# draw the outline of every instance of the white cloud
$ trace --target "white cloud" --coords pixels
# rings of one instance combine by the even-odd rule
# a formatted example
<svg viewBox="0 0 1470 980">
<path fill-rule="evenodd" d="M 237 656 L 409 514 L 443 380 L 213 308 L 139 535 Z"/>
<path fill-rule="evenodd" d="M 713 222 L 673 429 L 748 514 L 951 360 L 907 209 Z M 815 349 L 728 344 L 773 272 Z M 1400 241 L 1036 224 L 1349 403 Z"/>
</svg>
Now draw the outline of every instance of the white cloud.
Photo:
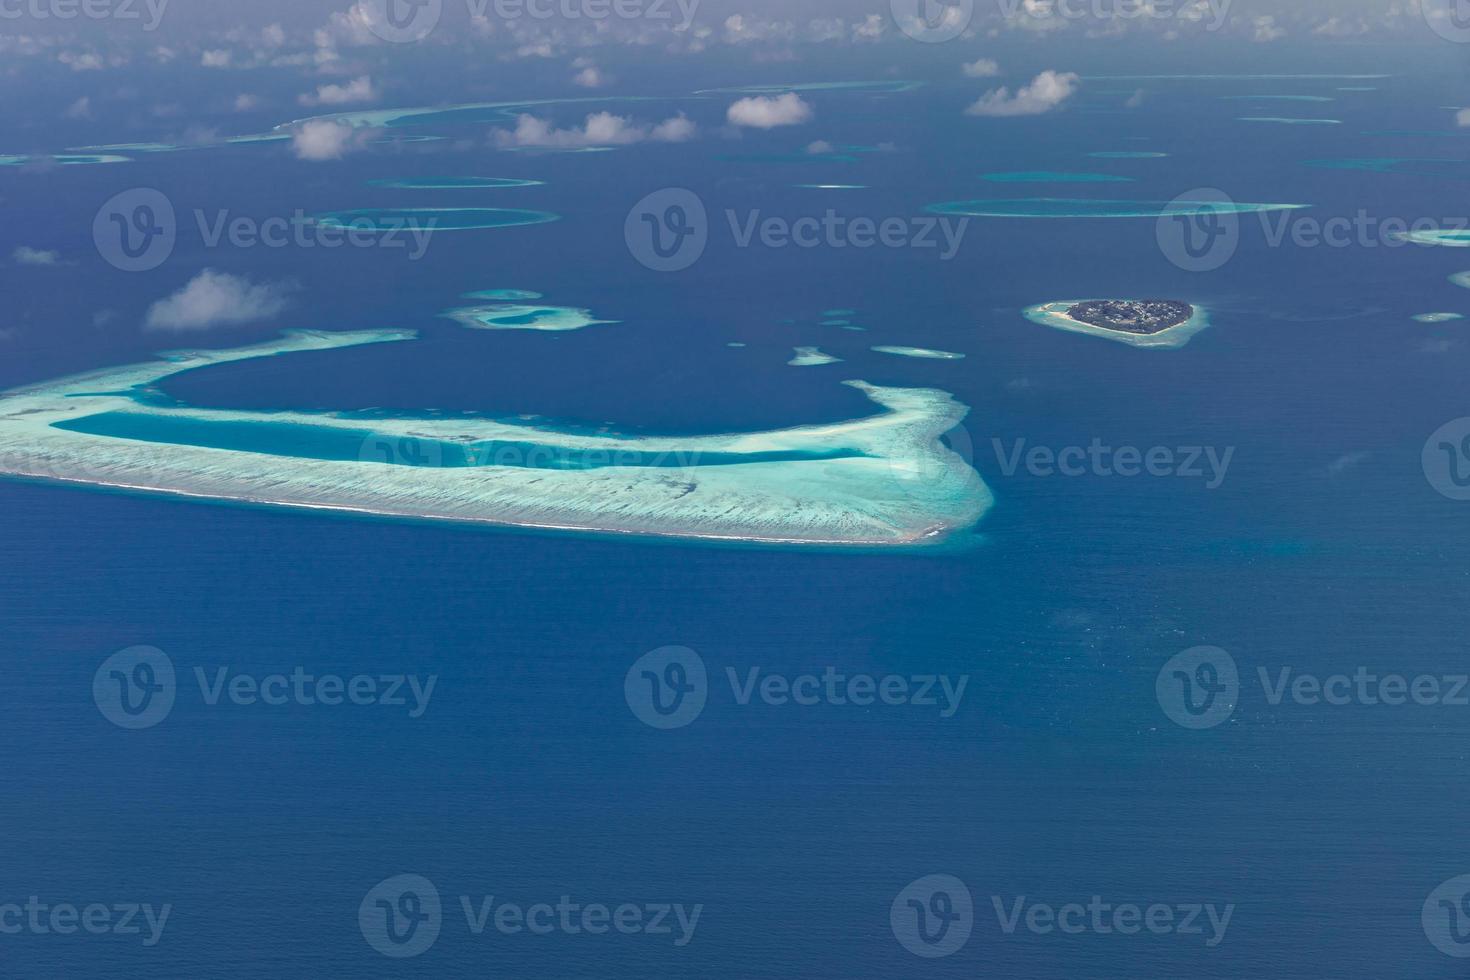
<svg viewBox="0 0 1470 980">
<path fill-rule="evenodd" d="M 71 119 L 88 119 L 92 118 L 92 114 L 90 98 L 86 96 L 83 96 L 70 105 L 64 113 L 65 117 Z"/>
<path fill-rule="evenodd" d="M 1275 41 L 1286 37 L 1288 32 L 1277 25 L 1274 16 L 1259 16 L 1253 21 L 1254 35 L 1254 41 L 1263 43 Z"/>
<path fill-rule="evenodd" d="M 1361 20 L 1355 21 L 1350 21 L 1334 16 L 1313 28 L 1311 33 L 1316 36 L 1339 38 L 1350 37 L 1369 33 L 1368 25 Z"/>
<path fill-rule="evenodd" d="M 994 59 L 980 58 L 975 61 L 962 65 L 962 71 L 967 77 L 976 78 L 984 78 L 995 77 L 1000 74 L 1000 66 Z"/>
<path fill-rule="evenodd" d="M 364 75 L 356 78 L 345 84 L 328 84 L 319 86 L 315 94 L 305 94 L 299 97 L 299 102 L 304 106 L 337 105 L 377 100 L 378 95 L 369 76 Z"/>
<path fill-rule="evenodd" d="M 852 33 L 854 41 L 875 41 L 881 39 L 886 28 L 886 22 L 883 17 L 877 14 L 869 14 L 863 21 L 853 26 Z"/>
<path fill-rule="evenodd" d="M 350 126 L 328 120 L 316 120 L 304 123 L 293 135 L 293 150 L 299 159 L 311 161 L 322 161 L 339 159 L 359 146 L 355 130 Z"/>
<path fill-rule="evenodd" d="M 829 154 L 833 152 L 835 148 L 832 143 L 824 140 L 817 140 L 808 144 L 805 151 L 809 154 L 816 155 Z"/>
<path fill-rule="evenodd" d="M 63 52 L 57 57 L 60 62 L 68 66 L 74 71 L 81 71 L 100 70 L 105 66 L 100 56 L 92 52 L 73 53 L 69 52 Z"/>
<path fill-rule="evenodd" d="M 1331 461 L 1326 468 L 1329 475 L 1337 476 L 1357 468 L 1372 457 L 1372 453 L 1364 451 L 1357 451 L 1344 454 Z"/>
<path fill-rule="evenodd" d="M 696 124 L 681 113 L 662 122 L 654 127 L 650 134 L 650 139 L 657 142 L 685 142 L 693 138 L 697 132 Z"/>
<path fill-rule="evenodd" d="M 286 284 L 275 283 L 251 284 L 248 279 L 206 269 L 175 294 L 153 304 L 147 313 L 145 327 L 154 330 L 189 331 L 244 324 L 272 318 L 284 311 L 289 304 L 288 295 L 292 287 Z"/>
<path fill-rule="evenodd" d="M 575 148 L 579 147 L 627 145 L 646 141 L 681 142 L 691 139 L 696 133 L 695 124 L 682 114 L 670 118 L 655 126 L 647 126 L 607 112 L 588 115 L 582 128 L 557 129 L 548 121 L 526 114 L 518 116 L 515 131 L 497 130 L 494 135 L 498 145 L 509 147 Z"/>
<path fill-rule="evenodd" d="M 383 4 L 378 4 L 379 11 L 375 12 L 373 5 L 366 0 L 359 0 L 345 12 L 336 12 L 331 15 L 327 25 L 317 31 L 315 39 L 318 48 L 332 48 L 339 42 L 356 46 L 376 45 L 382 40 L 373 30 L 374 26 L 385 26 L 378 23 L 383 16 Z"/>
<path fill-rule="evenodd" d="M 1074 94 L 1080 80 L 1078 75 L 1047 70 L 1038 75 L 1030 84 L 1018 90 L 1013 97 L 1008 87 L 1004 87 L 988 92 L 966 110 L 967 115 L 990 117 L 1006 117 L 1040 115 L 1046 113 L 1059 106 Z"/>
<path fill-rule="evenodd" d="M 54 266 L 59 264 L 60 256 L 59 252 L 36 249 L 26 246 L 20 246 L 13 251 L 12 258 L 19 264 L 29 266 Z"/>
<path fill-rule="evenodd" d="M 812 108 L 793 91 L 777 97 L 750 97 L 739 100 L 730 106 L 727 112 L 727 119 L 732 125 L 765 129 L 808 122 L 813 116 Z"/>
<path fill-rule="evenodd" d="M 1126 108 L 1138 108 L 1143 105 L 1147 98 L 1146 90 L 1139 88 L 1124 103 Z"/>
<path fill-rule="evenodd" d="M 233 106 L 235 111 L 240 112 L 247 112 L 255 109 L 259 106 L 260 101 L 256 96 L 249 94 L 241 94 L 234 99 Z"/>
<path fill-rule="evenodd" d="M 602 87 L 607 84 L 607 79 L 595 65 L 588 65 L 574 76 L 573 81 L 577 86 L 594 89 Z"/>
<path fill-rule="evenodd" d="M 1456 121 L 1458 127 L 1465 128 L 1470 127 L 1470 108 L 1459 110 L 1456 115 Z"/>
<path fill-rule="evenodd" d="M 749 19 L 740 13 L 727 18 L 724 23 L 726 42 L 733 44 L 738 44 L 761 41 L 789 40 L 795 35 L 795 26 L 789 22 L 780 22 Z"/>
<path fill-rule="evenodd" d="M 232 61 L 232 53 L 226 49 L 214 49 L 212 50 L 205 50 L 202 54 L 200 63 L 202 67 L 211 68 L 226 68 L 230 66 Z"/>
</svg>

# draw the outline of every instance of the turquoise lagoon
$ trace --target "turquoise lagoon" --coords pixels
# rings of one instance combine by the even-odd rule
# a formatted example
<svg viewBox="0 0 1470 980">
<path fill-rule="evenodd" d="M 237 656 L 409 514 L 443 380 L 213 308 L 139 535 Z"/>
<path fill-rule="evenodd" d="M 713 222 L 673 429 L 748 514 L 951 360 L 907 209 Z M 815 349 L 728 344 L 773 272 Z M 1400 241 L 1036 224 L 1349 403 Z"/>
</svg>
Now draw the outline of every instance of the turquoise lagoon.
<svg viewBox="0 0 1470 980">
<path fill-rule="evenodd" d="M 1029 218 L 1154 218 L 1177 215 L 1230 214 L 1253 213 L 1300 209 L 1309 205 L 1199 201 L 1149 201 L 1049 198 L 1024 198 L 1020 199 L 986 199 L 946 202 L 925 206 L 928 213 L 959 216 Z"/>
<path fill-rule="evenodd" d="M 973 468 L 941 440 L 969 411 L 946 392 L 845 381 L 875 404 L 876 413 L 844 422 L 708 436 L 622 436 L 483 418 L 373 417 L 350 413 L 203 409 L 156 396 L 158 383 L 172 376 L 230 362 L 417 339 L 412 331 L 381 330 L 349 332 L 293 331 L 272 342 L 237 349 L 174 351 L 151 362 L 106 369 L 0 394 L 0 474 L 266 505 L 544 529 L 781 545 L 909 546 L 937 544 L 978 522 L 992 503 L 990 491 Z"/>
<path fill-rule="evenodd" d="M 1110 183 L 1133 182 L 1134 178 L 1116 175 L 1080 172 L 1036 171 L 1018 171 L 981 174 L 981 179 L 991 182 L 1002 183 Z"/>
<path fill-rule="evenodd" d="M 329 212 L 313 215 L 313 219 L 325 226 L 371 231 L 401 231 L 407 228 L 425 229 L 433 232 L 475 230 L 541 224 L 559 220 L 560 216 L 550 212 L 517 209 L 448 207 L 444 208 L 397 208 L 363 209 Z"/>
<path fill-rule="evenodd" d="M 446 177 L 418 177 L 386 179 L 369 181 L 370 186 L 399 189 L 493 189 L 541 186 L 543 181 L 515 178 L 487 177 Z"/>
</svg>

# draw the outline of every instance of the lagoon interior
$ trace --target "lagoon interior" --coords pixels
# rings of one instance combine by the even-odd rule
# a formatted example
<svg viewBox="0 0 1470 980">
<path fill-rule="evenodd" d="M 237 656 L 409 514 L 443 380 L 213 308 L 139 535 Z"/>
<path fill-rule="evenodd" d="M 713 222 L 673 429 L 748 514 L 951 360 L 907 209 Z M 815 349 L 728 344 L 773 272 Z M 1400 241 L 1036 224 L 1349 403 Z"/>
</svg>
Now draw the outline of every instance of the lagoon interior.
<svg viewBox="0 0 1470 980">
<path fill-rule="evenodd" d="M 1419 927 L 1423 896 L 1470 865 L 1462 824 L 1466 708 L 1273 708 L 1259 694 L 1256 671 L 1464 673 L 1469 509 L 1428 486 L 1419 457 L 1428 433 L 1465 413 L 1470 350 L 1462 325 L 1413 323 L 1414 313 L 1470 309 L 1470 294 L 1448 281 L 1470 263 L 1457 248 L 1271 248 L 1259 216 L 1245 215 L 1239 254 L 1209 275 L 1181 272 L 1157 250 L 1153 219 L 973 218 L 952 262 L 920 249 L 791 252 L 734 246 L 722 213 L 917 215 L 933 203 L 1008 196 L 980 173 L 1096 170 L 1132 179 L 1094 197 L 1165 201 L 1198 187 L 1221 187 L 1237 200 L 1310 204 L 1307 214 L 1453 217 L 1464 205 L 1462 176 L 1309 168 L 1307 160 L 1465 158 L 1470 138 L 1441 106 L 1466 98 L 1460 50 L 1259 45 L 1247 54 L 1122 42 L 1013 56 L 1015 78 L 1062 63 L 1084 74 L 1390 74 L 1355 93 L 1340 79 L 1088 81 L 1064 116 L 983 121 L 962 115 L 978 88 L 930 50 L 846 48 L 795 66 L 719 55 L 686 71 L 613 65 L 648 104 L 622 110 L 656 120 L 683 109 L 717 129 L 725 101 L 690 101 L 694 90 L 849 79 L 924 78 L 917 91 L 809 89 L 817 119 L 800 132 L 746 135 L 739 163 L 719 138 L 594 153 L 500 154 L 450 141 L 382 146 L 320 170 L 273 142 L 158 155 L 115 166 L 0 169 L 6 255 L 19 244 L 60 250 L 75 266 L 6 269 L 0 389 L 146 360 L 160 348 L 259 344 L 285 328 L 419 331 L 421 340 L 224 364 L 167 379 L 162 396 L 219 409 L 542 419 L 571 430 L 693 436 L 840 421 L 873 411 L 846 379 L 946 390 L 970 408 L 967 455 L 996 498 L 965 551 L 873 554 L 625 541 L 247 507 L 25 481 L 0 481 L 0 661 L 8 680 L 2 893 L 83 902 L 124 891 L 176 906 L 164 944 L 6 939 L 9 976 L 237 977 L 393 976 L 858 978 L 1454 976 Z M 260 215 L 476 205 L 555 213 L 559 222 L 439 234 L 418 263 L 391 249 L 206 249 L 186 224 L 173 259 L 150 274 L 125 274 L 97 258 L 89 233 L 99 203 L 137 184 L 162 188 L 177 205 Z M 428 956 L 395 964 L 364 945 L 354 910 L 373 883 L 411 869 L 455 894 L 705 903 L 694 944 L 477 939 L 449 926 Z M 167 650 L 190 691 L 194 671 L 438 674 L 427 714 L 207 706 L 194 690 L 156 730 L 121 733 L 95 711 L 89 683 L 105 656 L 137 643 Z M 1226 943 L 1001 934 L 989 895 L 1237 904 Z M 830 666 L 849 672 L 971 675 L 961 713 L 739 706 L 723 687 L 725 668 L 797 674 Z M 1177 297 L 1208 307 L 1212 325 L 1180 350 L 1152 352 L 1029 324 L 1022 310 L 1062 296 Z M 1003 467 L 1012 447 L 1088 444 L 1235 447 L 1227 481 L 1041 477 Z M 183 338 L 137 330 L 149 306 L 207 267 L 302 285 L 280 320 Z M 701 262 L 672 277 L 643 269 L 624 248 L 623 221 L 634 201 L 664 185 L 693 188 L 709 205 L 714 231 Z M 976 890 L 977 935 L 958 956 L 921 963 L 893 942 L 887 907 L 903 884 L 942 870 Z M 642 653 L 672 643 L 699 651 L 717 687 L 697 724 L 672 734 L 641 725 L 622 700 L 623 674 Z M 1188 732 L 1161 714 L 1153 686 L 1161 663 L 1200 643 L 1232 651 L 1250 695 L 1220 729 Z M 21 112 L 52 81 L 20 77 L 0 112 L 15 154 L 168 136 L 146 113 L 106 128 Z M 516 286 L 614 322 L 571 331 L 473 330 L 439 316 L 467 292 Z M 173 426 L 103 415 L 91 430 L 295 457 L 348 450 L 280 427 Z M 574 94 L 560 70 L 532 65 L 510 86 L 425 65 L 405 106 Z M 1339 126 L 1251 126 L 1225 95 L 1332 95 Z M 544 185 L 481 191 L 374 188 L 368 181 L 459 174 L 519 175 Z M 898 149 L 815 163 L 784 161 L 812 139 Z M 1105 161 L 1088 155 L 1125 137 L 1168 158 Z M 786 366 L 795 346 L 818 347 L 844 363 L 803 371 Z M 873 345 L 963 352 L 955 362 L 884 355 Z M 842 196 L 792 186 L 817 181 L 866 185 Z M 286 116 L 263 112 L 232 131 L 265 131 Z M 1103 88 L 1149 92 L 1135 111 Z M 296 89 L 265 93 L 293 112 Z"/>
</svg>

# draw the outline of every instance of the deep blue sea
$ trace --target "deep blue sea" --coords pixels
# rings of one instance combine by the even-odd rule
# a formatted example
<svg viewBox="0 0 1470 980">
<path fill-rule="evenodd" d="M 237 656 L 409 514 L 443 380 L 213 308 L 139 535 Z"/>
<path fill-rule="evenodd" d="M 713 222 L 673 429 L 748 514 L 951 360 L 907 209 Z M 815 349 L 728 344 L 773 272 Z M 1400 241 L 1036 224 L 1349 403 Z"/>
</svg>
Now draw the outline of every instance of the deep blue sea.
<svg viewBox="0 0 1470 980">
<path fill-rule="evenodd" d="M 1302 214 L 1449 219 L 1470 209 L 1470 161 L 1435 176 L 1311 168 L 1304 161 L 1341 158 L 1470 159 L 1470 133 L 1451 124 L 1467 80 L 1452 51 L 1282 48 L 1244 60 L 1125 46 L 1082 50 L 1066 62 L 1088 78 L 1066 111 L 1035 118 L 970 119 L 975 86 L 922 50 L 791 65 L 714 57 L 689 72 L 626 72 L 659 101 L 622 109 L 655 121 L 682 109 L 709 129 L 700 140 L 595 153 L 496 153 L 481 125 L 319 166 L 270 144 L 144 156 L 127 165 L 0 171 L 0 255 L 21 244 L 62 252 L 59 268 L 0 268 L 9 341 L 0 347 L 0 387 L 35 383 L 181 346 L 244 346 L 288 328 L 422 330 L 422 341 L 268 359 L 186 374 L 164 385 L 176 399 L 222 408 L 478 413 L 640 433 L 711 433 L 840 420 L 872 411 L 844 379 L 946 389 L 971 408 L 962 441 L 997 500 L 964 550 L 878 554 L 697 546 L 332 516 L 18 482 L 0 483 L 0 668 L 3 672 L 0 901 L 171 905 L 162 936 L 5 935 L 0 970 L 6 977 L 1035 978 L 1445 977 L 1464 973 L 1426 938 L 1420 910 L 1440 883 L 1470 871 L 1463 825 L 1470 706 L 1269 703 L 1256 673 L 1454 675 L 1470 672 L 1470 506 L 1436 493 L 1420 462 L 1429 433 L 1470 411 L 1468 327 L 1412 321 L 1414 314 L 1470 311 L 1470 293 L 1447 282 L 1470 258 L 1456 248 L 1275 248 L 1248 215 L 1234 260 L 1207 274 L 1181 271 L 1158 249 L 1154 220 L 973 219 L 952 262 L 923 249 L 737 248 L 723 214 L 913 216 L 937 201 L 1034 195 L 1168 200 L 1203 186 L 1244 201 L 1310 204 Z M 557 223 L 437 235 L 421 262 L 386 249 L 206 248 L 190 226 L 192 208 L 250 216 L 458 204 L 555 211 Z M 1096 296 L 1180 298 L 1209 308 L 1213 325 L 1176 352 L 1143 350 L 1028 323 L 1020 311 L 1039 302 Z M 725 676 L 767 674 L 967 675 L 961 707 L 739 704 Z M 692 941 L 669 935 L 472 933 L 460 897 L 528 907 L 541 902 L 703 906 Z M 181 338 L 141 330 L 146 309 L 206 268 L 298 286 L 280 318 Z M 1007 474 L 1002 452 L 1023 438 L 1027 445 L 1233 448 L 1225 479 Z M 291 674 L 437 677 L 429 706 L 207 703 L 194 676 Z M 1234 906 L 1224 937 L 1003 929 L 993 905 L 1087 903 L 1095 895 L 1112 904 Z M 112 195 L 137 185 L 162 189 L 186 220 L 176 253 L 158 270 L 131 275 L 106 265 L 91 246 L 92 215 Z M 710 248 L 685 272 L 658 274 L 635 262 L 622 237 L 632 204 L 665 186 L 693 189 L 711 210 Z M 673 644 L 695 650 L 710 671 L 708 705 L 687 728 L 656 731 L 629 710 L 623 679 L 644 653 Z M 115 652 L 140 644 L 164 650 L 180 675 L 167 720 L 140 732 L 112 725 L 93 702 L 93 674 Z M 909 883 L 934 873 L 958 877 L 973 895 L 973 935 L 953 956 L 919 959 L 894 936 L 889 907 Z M 1229 651 L 1242 677 L 1239 704 L 1226 724 L 1190 731 L 1163 710 L 1154 683 L 1170 657 L 1201 644 Z M 359 928 L 359 904 L 380 882 L 407 873 L 431 880 L 444 904 L 438 941 L 411 960 L 380 956 Z M 910 93 L 805 92 L 817 118 L 801 130 L 723 134 L 724 86 L 896 78 L 930 83 Z M 438 316 L 469 291 L 520 288 L 613 322 L 571 332 L 471 331 Z M 404 105 L 572 95 L 564 80 L 511 80 L 489 66 L 467 83 L 430 71 L 389 100 Z M 18 151 L 165 136 L 158 119 L 39 127 L 15 105 L 3 110 Z M 540 179 L 542 186 L 468 191 L 393 190 L 367 181 L 457 174 Z M 1384 73 L 1383 80 L 1116 80 L 1093 75 L 1182 73 Z M 1096 170 L 1135 182 L 1039 188 L 983 182 L 982 173 Z M 780 162 L 814 140 L 886 148 L 846 162 Z M 882 343 L 958 351 L 963 361 L 906 360 L 869 351 Z M 1328 95 L 1333 103 L 1247 105 L 1224 95 Z M 1332 116 L 1332 127 L 1237 122 L 1240 115 Z M 789 368 L 795 346 L 819 346 L 842 364 Z M 1088 153 L 1138 149 L 1168 157 L 1100 160 Z M 797 188 L 805 182 L 867 185 L 840 193 Z M 249 133 L 280 119 L 220 120 Z M 863 332 L 821 324 L 835 308 Z"/>
</svg>

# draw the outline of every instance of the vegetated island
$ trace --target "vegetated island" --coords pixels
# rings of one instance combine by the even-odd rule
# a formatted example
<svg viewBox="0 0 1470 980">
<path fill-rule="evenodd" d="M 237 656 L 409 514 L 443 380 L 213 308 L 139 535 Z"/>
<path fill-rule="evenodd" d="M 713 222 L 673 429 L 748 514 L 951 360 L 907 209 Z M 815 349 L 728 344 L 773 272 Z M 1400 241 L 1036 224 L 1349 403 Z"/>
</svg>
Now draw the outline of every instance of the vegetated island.
<svg viewBox="0 0 1470 980">
<path fill-rule="evenodd" d="M 1185 323 L 1195 314 L 1192 304 L 1169 300 L 1092 300 L 1076 304 L 1067 311 L 1068 317 L 1090 325 L 1129 334 L 1152 335 Z"/>
<path fill-rule="evenodd" d="M 1144 300 L 1093 299 L 1047 303 L 1027 309 L 1024 314 L 1034 322 L 1069 331 L 1091 334 L 1145 348 L 1176 348 L 1184 346 L 1192 336 L 1209 325 L 1208 316 L 1204 309 L 1182 301 L 1150 299 Z"/>
</svg>

